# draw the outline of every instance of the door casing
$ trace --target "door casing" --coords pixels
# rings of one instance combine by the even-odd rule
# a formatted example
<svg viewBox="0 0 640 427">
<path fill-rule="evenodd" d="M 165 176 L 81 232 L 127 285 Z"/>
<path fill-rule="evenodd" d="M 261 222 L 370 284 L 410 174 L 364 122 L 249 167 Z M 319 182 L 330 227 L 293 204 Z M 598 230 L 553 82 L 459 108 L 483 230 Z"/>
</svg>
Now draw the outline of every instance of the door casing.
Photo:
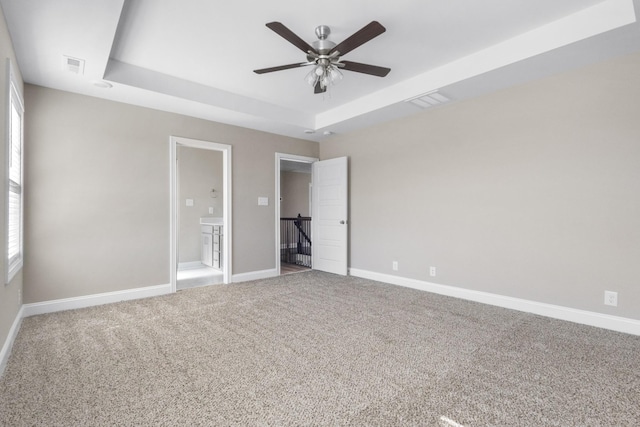
<svg viewBox="0 0 640 427">
<path fill-rule="evenodd" d="M 281 181 L 280 183 L 281 171 L 281 160 L 295 161 L 305 163 L 313 163 L 318 161 L 318 158 L 281 153 L 276 152 L 275 155 L 275 229 L 275 237 L 276 247 L 275 256 L 276 274 L 281 275 L 280 256 L 280 248 L 281 244 L 280 239 L 280 220 L 281 214 L 280 205 L 281 193 L 280 189 Z M 311 185 L 313 187 L 313 181 Z"/>
<path fill-rule="evenodd" d="M 178 223 L 178 215 L 177 172 L 177 147 L 182 146 L 210 150 L 221 151 L 223 155 L 223 227 L 224 232 L 223 247 L 223 283 L 228 284 L 232 282 L 232 191 L 232 145 L 181 137 L 171 136 L 170 141 L 170 271 L 171 291 L 176 293 L 177 276 L 179 228 Z"/>
</svg>

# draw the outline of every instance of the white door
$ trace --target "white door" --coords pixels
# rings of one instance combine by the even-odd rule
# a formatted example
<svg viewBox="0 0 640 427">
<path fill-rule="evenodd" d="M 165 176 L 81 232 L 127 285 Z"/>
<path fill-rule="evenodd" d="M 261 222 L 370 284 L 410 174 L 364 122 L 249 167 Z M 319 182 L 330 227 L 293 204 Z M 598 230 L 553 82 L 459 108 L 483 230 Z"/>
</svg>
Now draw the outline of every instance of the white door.
<svg viewBox="0 0 640 427">
<path fill-rule="evenodd" d="M 312 205 L 313 213 L 312 217 L 313 231 L 313 260 L 312 264 L 314 269 L 342 275 L 347 275 L 347 246 L 348 241 L 347 212 L 348 193 L 347 186 L 348 166 L 347 157 L 320 161 L 313 163 L 313 201 Z"/>
</svg>

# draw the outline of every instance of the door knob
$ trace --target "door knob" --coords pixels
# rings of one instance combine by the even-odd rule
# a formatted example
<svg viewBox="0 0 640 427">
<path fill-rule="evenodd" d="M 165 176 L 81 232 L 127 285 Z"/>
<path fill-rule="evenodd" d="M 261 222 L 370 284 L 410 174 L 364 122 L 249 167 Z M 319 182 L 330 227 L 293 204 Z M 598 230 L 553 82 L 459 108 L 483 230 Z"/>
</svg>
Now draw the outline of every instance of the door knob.
<svg viewBox="0 0 640 427">
<path fill-rule="evenodd" d="M 345 224 L 345 222 L 346 221 L 342 220 L 341 219 L 340 224 Z"/>
</svg>

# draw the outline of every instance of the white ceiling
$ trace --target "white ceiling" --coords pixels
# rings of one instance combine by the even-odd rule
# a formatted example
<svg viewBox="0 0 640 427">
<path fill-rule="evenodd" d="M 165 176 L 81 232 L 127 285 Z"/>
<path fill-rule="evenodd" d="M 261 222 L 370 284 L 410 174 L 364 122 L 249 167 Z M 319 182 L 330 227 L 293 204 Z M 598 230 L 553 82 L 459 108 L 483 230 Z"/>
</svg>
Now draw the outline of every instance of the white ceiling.
<svg viewBox="0 0 640 427">
<path fill-rule="evenodd" d="M 321 7 L 309 8 L 309 3 L 298 0 L 242 1 L 226 2 L 205 0 L 1 0 L 24 80 L 28 83 L 159 109 L 304 139 L 321 140 L 326 132 L 341 133 L 420 111 L 417 107 L 403 101 L 437 89 L 453 102 L 626 53 L 640 51 L 640 26 L 635 19 L 640 0 L 324 0 Z M 308 67 L 258 75 L 251 70 L 305 61 L 303 53 L 264 25 L 278 20 L 310 44 L 315 39 L 314 28 L 322 24 L 331 26 L 331 40 L 338 43 L 373 20 L 379 21 L 388 31 L 346 55 L 344 59 L 392 68 L 388 76 L 383 78 L 345 71 L 343 82 L 316 96 L 304 80 Z M 63 54 L 87 61 L 83 76 L 63 71 Z M 92 83 L 109 81 L 114 87 L 102 90 Z"/>
</svg>

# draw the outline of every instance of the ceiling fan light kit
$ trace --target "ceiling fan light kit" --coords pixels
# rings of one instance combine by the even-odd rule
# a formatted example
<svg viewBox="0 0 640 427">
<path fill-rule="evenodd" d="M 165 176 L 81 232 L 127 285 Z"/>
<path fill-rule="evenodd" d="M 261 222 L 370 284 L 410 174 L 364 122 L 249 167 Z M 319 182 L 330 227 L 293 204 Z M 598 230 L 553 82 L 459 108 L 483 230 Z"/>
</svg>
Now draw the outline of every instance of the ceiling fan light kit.
<svg viewBox="0 0 640 427">
<path fill-rule="evenodd" d="M 307 66 L 313 66 L 312 70 L 305 76 L 305 81 L 314 88 L 314 93 L 324 93 L 330 85 L 340 82 L 344 78 L 341 69 L 380 77 L 386 76 L 389 72 L 389 68 L 341 60 L 342 56 L 383 33 L 387 30 L 378 21 L 373 21 L 342 42 L 337 44 L 327 39 L 331 32 L 329 26 L 323 25 L 316 27 L 315 32 L 318 39 L 310 45 L 299 37 L 280 22 L 270 22 L 265 25 L 307 54 L 305 62 L 254 70 L 255 73 L 260 74 Z"/>
<path fill-rule="evenodd" d="M 305 78 L 305 80 L 310 86 L 316 87 L 318 84 L 322 90 L 326 89 L 330 85 L 335 84 L 342 80 L 343 75 L 335 65 L 328 63 L 330 64 L 318 64 L 309 72 Z"/>
</svg>

